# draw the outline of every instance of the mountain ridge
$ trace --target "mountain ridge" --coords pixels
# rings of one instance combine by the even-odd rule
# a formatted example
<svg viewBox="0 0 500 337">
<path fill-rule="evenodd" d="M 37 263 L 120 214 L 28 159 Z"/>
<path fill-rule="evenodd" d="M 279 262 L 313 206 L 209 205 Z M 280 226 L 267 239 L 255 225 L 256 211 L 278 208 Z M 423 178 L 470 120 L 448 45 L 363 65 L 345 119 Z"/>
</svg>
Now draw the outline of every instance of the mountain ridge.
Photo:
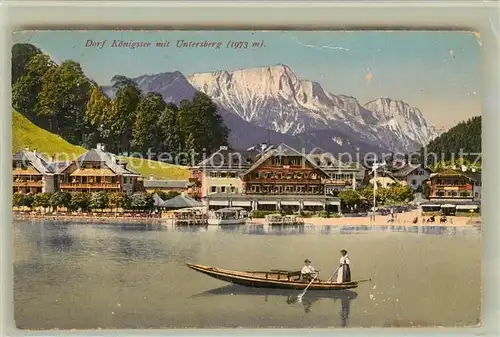
<svg viewBox="0 0 500 337">
<path fill-rule="evenodd" d="M 336 95 L 324 89 L 319 82 L 299 78 L 288 65 L 280 63 L 274 65 L 233 70 L 220 70 L 209 72 L 202 72 L 186 75 L 179 71 L 143 75 L 133 79 L 144 92 L 158 91 L 166 100 L 177 104 L 183 99 L 190 99 L 198 89 L 212 98 L 221 109 L 240 118 L 239 124 L 249 123 L 265 130 L 269 129 L 284 135 L 307 137 L 308 133 L 326 130 L 331 130 L 332 134 L 341 133 L 351 140 L 370 145 L 374 147 L 393 152 L 411 152 L 438 136 L 435 127 L 427 121 L 420 110 L 402 101 L 384 97 L 378 97 L 362 105 L 354 96 L 342 94 Z M 105 93 L 112 96 L 114 90 L 109 86 L 104 88 Z M 246 137 L 244 133 L 235 136 Z M 238 123 L 232 118 L 232 124 Z"/>
</svg>

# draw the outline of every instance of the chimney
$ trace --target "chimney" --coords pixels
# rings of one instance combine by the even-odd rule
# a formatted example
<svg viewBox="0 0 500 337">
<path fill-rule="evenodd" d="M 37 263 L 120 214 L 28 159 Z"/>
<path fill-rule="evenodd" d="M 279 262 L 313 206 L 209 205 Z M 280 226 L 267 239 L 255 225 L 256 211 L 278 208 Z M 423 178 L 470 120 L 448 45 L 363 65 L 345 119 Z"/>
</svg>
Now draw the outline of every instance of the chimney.
<svg viewBox="0 0 500 337">
<path fill-rule="evenodd" d="M 154 180 L 154 176 L 152 175 L 150 175 L 149 180 Z"/>
<path fill-rule="evenodd" d="M 219 150 L 228 150 L 228 147 L 226 146 L 220 146 Z"/>
<path fill-rule="evenodd" d="M 25 147 L 24 150 L 28 152 L 30 151 L 30 148 L 29 147 Z"/>
<path fill-rule="evenodd" d="M 268 146 L 268 144 L 266 143 L 262 143 L 260 144 L 260 148 L 263 152 Z"/>
<path fill-rule="evenodd" d="M 97 143 L 96 145 L 96 149 L 104 152 L 105 150 L 105 145 L 101 143 Z"/>
</svg>

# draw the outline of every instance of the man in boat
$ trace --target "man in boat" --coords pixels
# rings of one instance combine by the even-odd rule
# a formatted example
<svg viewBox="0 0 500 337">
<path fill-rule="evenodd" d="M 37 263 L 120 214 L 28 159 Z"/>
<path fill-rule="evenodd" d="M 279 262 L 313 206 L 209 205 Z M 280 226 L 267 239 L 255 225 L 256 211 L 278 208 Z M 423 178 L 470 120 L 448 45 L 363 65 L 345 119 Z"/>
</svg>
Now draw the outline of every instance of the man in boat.
<svg viewBox="0 0 500 337">
<path fill-rule="evenodd" d="M 337 274 L 337 283 L 351 282 L 351 279 L 350 264 L 350 260 L 347 254 L 347 250 L 341 250 L 341 254 L 340 263 Z"/>
<path fill-rule="evenodd" d="M 301 271 L 301 276 L 303 281 L 310 282 L 314 279 L 319 281 L 318 275 L 320 270 L 315 269 L 311 264 L 311 260 L 306 259 L 304 262 L 304 265 Z"/>
</svg>

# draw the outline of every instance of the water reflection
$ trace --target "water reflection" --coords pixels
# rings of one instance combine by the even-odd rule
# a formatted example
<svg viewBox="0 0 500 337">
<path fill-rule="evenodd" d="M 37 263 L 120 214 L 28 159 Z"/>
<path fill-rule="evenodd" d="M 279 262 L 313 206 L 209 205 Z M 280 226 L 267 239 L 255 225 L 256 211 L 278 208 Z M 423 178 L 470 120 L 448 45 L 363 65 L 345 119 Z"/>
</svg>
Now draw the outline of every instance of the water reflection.
<svg viewBox="0 0 500 337">
<path fill-rule="evenodd" d="M 255 288 L 236 285 L 230 285 L 213 289 L 193 295 L 192 298 L 209 296 L 232 295 L 263 296 L 265 302 L 269 302 L 269 296 L 284 297 L 284 302 L 290 305 L 302 305 L 305 313 L 307 314 L 311 312 L 312 304 L 325 299 L 332 299 L 335 304 L 340 299 L 340 309 L 339 314 L 341 327 L 347 327 L 348 320 L 350 311 L 351 301 L 357 298 L 358 294 L 351 290 L 321 291 L 308 291 L 303 297 L 299 298 L 297 290 L 281 289 Z"/>
</svg>

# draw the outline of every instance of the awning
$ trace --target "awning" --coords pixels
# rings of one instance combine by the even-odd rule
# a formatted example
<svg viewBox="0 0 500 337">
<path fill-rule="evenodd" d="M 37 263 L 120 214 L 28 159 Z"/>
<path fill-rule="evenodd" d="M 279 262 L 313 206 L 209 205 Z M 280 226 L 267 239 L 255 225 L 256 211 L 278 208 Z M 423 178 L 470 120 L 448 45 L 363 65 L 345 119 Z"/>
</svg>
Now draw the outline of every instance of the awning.
<svg viewBox="0 0 500 337">
<path fill-rule="evenodd" d="M 299 206 L 300 204 L 300 202 L 298 201 L 281 201 L 281 205 L 290 205 Z"/>
<path fill-rule="evenodd" d="M 265 205 L 276 205 L 277 203 L 277 201 L 274 201 L 267 200 L 263 201 L 258 201 L 258 204 Z"/>
<path fill-rule="evenodd" d="M 227 200 L 209 200 L 209 205 L 218 206 L 229 206 L 229 201 Z"/>
<path fill-rule="evenodd" d="M 336 200 L 326 200 L 326 205 L 340 205 L 340 201 Z"/>
<path fill-rule="evenodd" d="M 442 206 L 438 204 L 422 204 L 421 207 L 434 208 L 439 208 Z"/>
<path fill-rule="evenodd" d="M 252 206 L 252 202 L 250 201 L 232 201 L 232 206 L 234 206 L 247 207 Z"/>
<path fill-rule="evenodd" d="M 449 204 L 444 204 L 440 206 L 442 207 L 440 208 L 455 208 L 456 206 L 457 205 Z"/>
<path fill-rule="evenodd" d="M 458 205 L 457 204 L 456 209 L 463 209 L 467 210 L 472 209 L 477 209 L 479 208 L 478 205 Z"/>
<path fill-rule="evenodd" d="M 320 201 L 305 201 L 303 202 L 304 206 L 323 206 L 323 203 Z"/>
</svg>

